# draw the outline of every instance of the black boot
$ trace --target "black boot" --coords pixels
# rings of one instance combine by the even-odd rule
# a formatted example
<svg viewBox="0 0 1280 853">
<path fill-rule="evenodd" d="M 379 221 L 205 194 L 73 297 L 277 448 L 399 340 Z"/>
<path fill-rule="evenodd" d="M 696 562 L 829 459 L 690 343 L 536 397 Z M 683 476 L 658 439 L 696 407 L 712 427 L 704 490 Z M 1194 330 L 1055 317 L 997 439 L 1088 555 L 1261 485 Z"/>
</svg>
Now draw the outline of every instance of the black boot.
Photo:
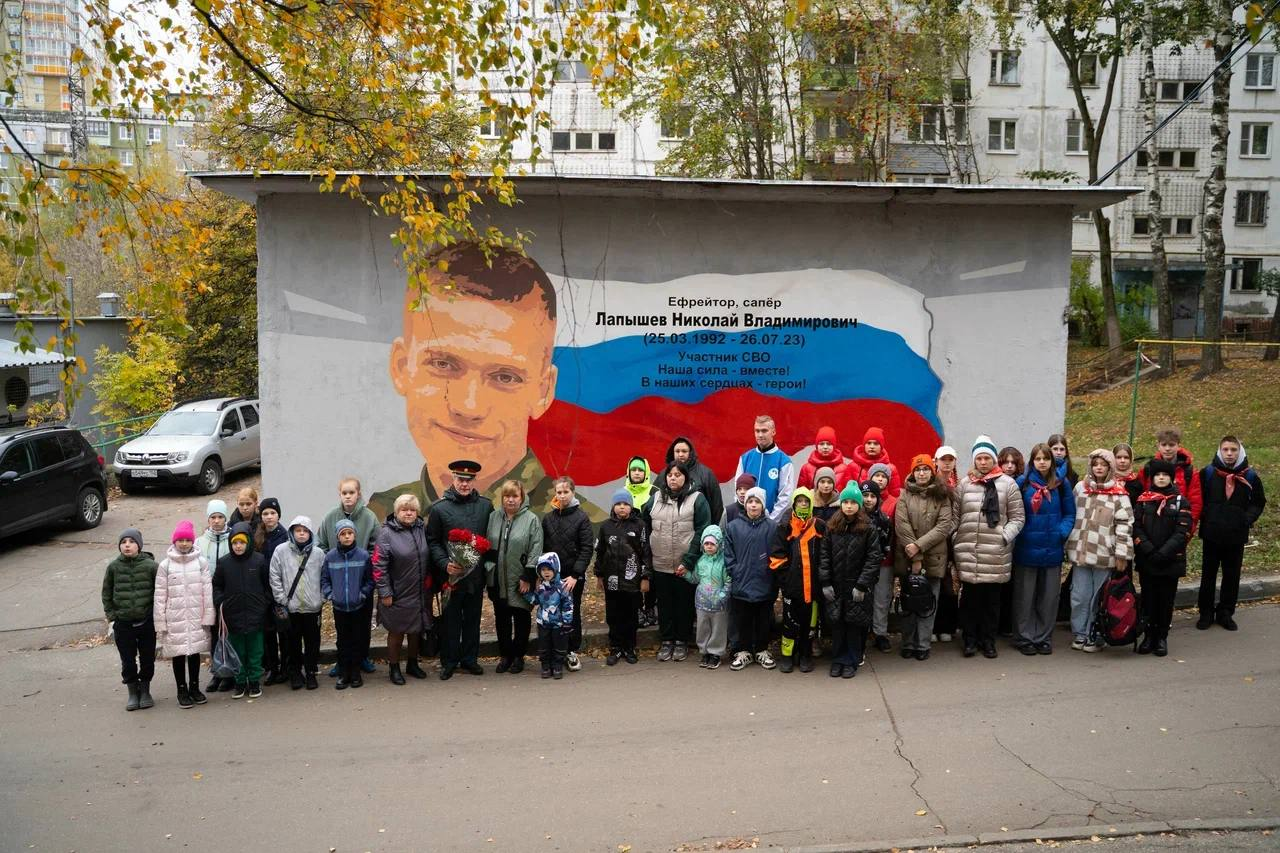
<svg viewBox="0 0 1280 853">
<path fill-rule="evenodd" d="M 803 655 L 801 655 L 798 660 L 797 667 L 801 673 L 808 673 L 813 671 L 814 667 L 811 657 Z"/>
<path fill-rule="evenodd" d="M 389 666 L 389 678 L 392 683 L 398 685 L 404 685 L 406 682 L 398 663 L 391 663 Z"/>
<path fill-rule="evenodd" d="M 1137 648 L 1137 653 L 1141 655 L 1151 654 L 1157 641 L 1151 633 L 1146 633 Z"/>
<path fill-rule="evenodd" d="M 177 685 L 177 702 L 180 708 L 185 709 L 191 709 L 194 705 L 190 697 L 187 686 L 184 684 Z"/>
<path fill-rule="evenodd" d="M 1168 653 L 1167 641 L 1163 636 L 1155 642 L 1153 652 L 1156 657 L 1165 657 Z"/>
<path fill-rule="evenodd" d="M 794 659 L 793 655 L 785 654 L 780 654 L 778 662 L 778 670 L 783 673 L 791 673 L 794 668 Z"/>
<path fill-rule="evenodd" d="M 427 679 L 427 673 L 421 667 L 417 659 L 411 658 L 406 664 L 404 670 L 406 674 L 417 679 Z"/>
<path fill-rule="evenodd" d="M 148 709 L 154 707 L 154 701 L 150 693 L 150 681 L 143 681 L 139 683 L 140 696 L 139 694 L 139 709 Z"/>
<path fill-rule="evenodd" d="M 129 697 L 127 701 L 126 708 L 127 711 L 134 711 L 139 709 L 140 705 L 140 686 L 138 682 L 132 682 L 127 685 Z"/>
</svg>

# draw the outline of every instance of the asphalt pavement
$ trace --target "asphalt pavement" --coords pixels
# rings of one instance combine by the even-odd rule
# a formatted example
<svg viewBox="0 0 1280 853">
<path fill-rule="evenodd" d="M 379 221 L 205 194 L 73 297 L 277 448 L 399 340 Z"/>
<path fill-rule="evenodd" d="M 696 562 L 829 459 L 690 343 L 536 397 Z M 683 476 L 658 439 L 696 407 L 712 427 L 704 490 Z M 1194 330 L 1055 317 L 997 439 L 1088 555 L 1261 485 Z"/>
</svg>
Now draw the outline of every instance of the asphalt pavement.
<svg viewBox="0 0 1280 853">
<path fill-rule="evenodd" d="M 155 709 L 126 714 L 114 647 L 0 652 L 0 827 L 0 850 L 360 850 L 634 851 L 811 845 L 1097 826 L 1196 819 L 1258 817 L 1280 815 L 1280 658 L 1280 607 L 1262 604 L 1240 610 L 1240 632 L 1199 631 L 1180 613 L 1164 660 L 1113 649 L 1093 656 L 1068 651 L 1028 658 L 1004 650 L 998 660 L 962 659 L 953 643 L 923 663 L 877 653 L 851 682 L 816 673 L 703 671 L 690 662 L 607 667 L 595 659 L 561 681 L 543 681 L 533 672 L 390 685 L 383 670 L 359 690 L 334 691 L 326 678 L 315 693 L 274 687 L 254 703 L 216 694 L 205 707 L 178 709 L 167 662 L 158 667 Z"/>
</svg>

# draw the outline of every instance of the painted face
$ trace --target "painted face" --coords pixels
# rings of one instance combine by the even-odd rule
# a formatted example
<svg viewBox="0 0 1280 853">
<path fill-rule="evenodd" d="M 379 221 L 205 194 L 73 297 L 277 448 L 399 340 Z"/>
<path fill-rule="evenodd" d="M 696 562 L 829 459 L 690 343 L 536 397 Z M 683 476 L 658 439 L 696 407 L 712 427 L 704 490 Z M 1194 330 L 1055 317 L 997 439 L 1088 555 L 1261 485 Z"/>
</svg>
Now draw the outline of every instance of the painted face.
<svg viewBox="0 0 1280 853">
<path fill-rule="evenodd" d="M 982 453 L 975 457 L 974 462 L 974 466 L 978 473 L 984 475 L 988 473 L 995 465 L 996 461 L 994 456 L 986 453 Z"/>
<path fill-rule="evenodd" d="M 353 510 L 360 497 L 360 489 L 355 483 L 347 482 L 340 485 L 340 499 L 344 511 L 349 512 Z"/>
<path fill-rule="evenodd" d="M 232 552 L 238 556 L 242 555 L 248 550 L 248 542 L 241 537 L 237 536 L 231 543 L 230 545 Z"/>
<path fill-rule="evenodd" d="M 1170 441 L 1162 441 L 1157 444 L 1159 452 L 1163 458 L 1169 461 L 1173 461 L 1176 457 L 1179 443 Z"/>
<path fill-rule="evenodd" d="M 633 506 L 630 502 L 620 502 L 613 505 L 613 511 L 616 516 L 621 519 L 626 519 L 630 516 Z"/>
<path fill-rule="evenodd" d="M 913 477 L 916 483 L 920 485 L 926 485 L 932 480 L 934 473 L 932 469 L 927 466 L 919 465 L 913 471 Z"/>
<path fill-rule="evenodd" d="M 644 482 L 647 476 L 644 468 L 637 466 L 631 468 L 628 473 L 629 479 L 632 484 L 640 484 Z"/>
<path fill-rule="evenodd" d="M 418 510 L 410 505 L 406 505 L 395 511 L 396 518 L 402 525 L 410 526 L 418 519 Z"/>
<path fill-rule="evenodd" d="M 459 477 L 455 475 L 452 481 L 453 488 L 457 494 L 464 497 L 471 494 L 475 488 L 475 479 Z"/>
<path fill-rule="evenodd" d="M 345 547 L 350 547 L 355 544 L 356 530 L 349 528 L 344 528 L 338 532 L 337 537 L 339 544 Z"/>
<path fill-rule="evenodd" d="M 684 474 L 678 468 L 670 468 L 666 475 L 666 480 L 668 488 L 673 492 L 677 492 L 684 487 L 686 479 Z"/>
<path fill-rule="evenodd" d="M 298 525 L 290 529 L 291 534 L 298 545 L 306 545 L 311 539 L 311 531 L 304 526 Z"/>
<path fill-rule="evenodd" d="M 691 448 L 686 442 L 678 442 L 673 449 L 673 460 L 683 463 L 687 463 L 691 455 Z"/>
<path fill-rule="evenodd" d="M 403 334 L 391 345 L 390 376 L 397 391 L 405 400 L 407 426 L 420 452 L 432 467 L 429 473 L 438 486 L 449 483 L 448 462 L 458 458 L 475 459 L 482 467 L 481 489 L 486 488 L 512 469 L 526 453 L 529 421 L 545 413 L 553 398 L 557 372 L 551 361 L 555 329 L 541 298 L 535 292 L 510 304 L 452 292 L 438 282 L 432 294 L 423 298 L 423 310 L 413 311 L 406 301 Z"/>
<path fill-rule="evenodd" d="M 828 477 L 823 477 L 817 481 L 817 492 L 825 496 L 832 494 L 834 491 L 834 481 Z"/>
<path fill-rule="evenodd" d="M 705 555 L 713 556 L 718 553 L 718 545 L 714 540 L 708 539 L 703 542 L 702 550 Z"/>
<path fill-rule="evenodd" d="M 194 545 L 194 539 L 177 539 L 173 544 L 180 554 L 186 554 L 191 553 Z"/>
<path fill-rule="evenodd" d="M 754 427 L 755 440 L 758 448 L 764 450 L 770 447 L 774 442 L 776 431 L 776 426 L 772 421 L 764 424 L 757 423 Z"/>
<path fill-rule="evenodd" d="M 132 557 L 137 556 L 140 550 L 138 543 L 131 538 L 127 537 L 120 542 L 119 549 L 121 554 L 126 557 Z"/>
<path fill-rule="evenodd" d="M 1059 442 L 1051 445 L 1050 449 L 1056 462 L 1066 458 L 1067 454 L 1067 447 L 1063 444 Z"/>
<path fill-rule="evenodd" d="M 1096 481 L 1101 482 L 1105 481 L 1110 475 L 1110 466 L 1104 458 L 1100 457 L 1095 457 L 1091 463 L 1090 469 L 1093 476 Z"/>
<path fill-rule="evenodd" d="M 879 471 L 870 478 L 880 486 L 882 490 L 888 487 L 890 478 L 889 475 L 882 471 Z"/>
<path fill-rule="evenodd" d="M 1153 476 L 1152 481 L 1155 487 L 1160 489 L 1167 488 L 1172 482 L 1172 477 L 1166 472 L 1160 472 Z"/>
<path fill-rule="evenodd" d="M 524 498 L 520 493 L 509 494 L 504 493 L 501 500 L 504 511 L 509 515 L 513 515 L 519 510 Z"/>
<path fill-rule="evenodd" d="M 1238 464 L 1241 451 L 1240 445 L 1234 442 L 1223 442 L 1220 446 L 1219 453 L 1223 461 L 1227 466 L 1232 467 Z"/>
<path fill-rule="evenodd" d="M 825 457 L 831 455 L 834 451 L 834 445 L 828 441 L 822 441 L 817 443 L 816 448 L 819 454 Z"/>
<path fill-rule="evenodd" d="M 1047 456 L 1042 453 L 1035 455 L 1032 461 L 1033 466 L 1037 472 L 1041 474 L 1042 478 L 1048 474 L 1053 467 L 1054 461 L 1051 455 Z"/>
<path fill-rule="evenodd" d="M 753 520 L 758 519 L 764 514 L 764 510 L 763 503 L 756 497 L 751 497 L 746 499 L 745 507 L 747 516 Z"/>
<path fill-rule="evenodd" d="M 554 488 L 554 494 L 560 506 L 563 507 L 567 506 L 574 496 L 574 490 L 565 483 L 557 483 Z"/>
<path fill-rule="evenodd" d="M 842 514 L 849 517 L 856 516 L 860 508 L 858 503 L 851 499 L 841 501 L 840 506 Z"/>
<path fill-rule="evenodd" d="M 879 441 L 873 439 L 869 439 L 864 444 L 864 450 L 868 457 L 873 457 L 873 458 L 879 455 L 881 451 L 881 445 Z"/>
<path fill-rule="evenodd" d="M 262 520 L 268 530 L 275 530 L 279 523 L 279 514 L 273 507 L 262 510 L 261 514 Z"/>
<path fill-rule="evenodd" d="M 1132 464 L 1132 458 L 1128 452 L 1122 450 L 1114 454 L 1116 461 L 1116 468 L 1118 473 L 1127 473 L 1131 470 Z"/>
<path fill-rule="evenodd" d="M 256 502 L 251 498 L 242 498 L 238 500 L 237 505 L 241 517 L 246 520 L 252 518 L 256 507 Z"/>
<path fill-rule="evenodd" d="M 216 533 L 223 532 L 226 528 L 227 521 L 226 516 L 220 513 L 214 513 L 209 516 L 209 528 Z"/>
</svg>

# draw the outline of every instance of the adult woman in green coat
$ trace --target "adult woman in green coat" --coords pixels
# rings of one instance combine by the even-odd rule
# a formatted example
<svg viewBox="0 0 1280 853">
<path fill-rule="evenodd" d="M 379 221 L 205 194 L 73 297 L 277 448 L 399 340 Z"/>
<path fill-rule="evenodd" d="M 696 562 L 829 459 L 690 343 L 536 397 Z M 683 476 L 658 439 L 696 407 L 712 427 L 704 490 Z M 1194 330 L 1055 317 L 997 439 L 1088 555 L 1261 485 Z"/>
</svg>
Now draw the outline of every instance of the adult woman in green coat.
<svg viewBox="0 0 1280 853">
<path fill-rule="evenodd" d="M 501 504 L 490 515 L 486 533 L 492 547 L 486 556 L 486 583 L 495 614 L 495 629 L 499 645 L 500 659 L 496 672 L 517 674 L 523 671 L 531 624 L 531 607 L 524 597 L 534 584 L 537 558 L 543 551 L 543 535 L 540 520 L 530 509 L 523 484 L 509 479 L 501 486 Z"/>
</svg>

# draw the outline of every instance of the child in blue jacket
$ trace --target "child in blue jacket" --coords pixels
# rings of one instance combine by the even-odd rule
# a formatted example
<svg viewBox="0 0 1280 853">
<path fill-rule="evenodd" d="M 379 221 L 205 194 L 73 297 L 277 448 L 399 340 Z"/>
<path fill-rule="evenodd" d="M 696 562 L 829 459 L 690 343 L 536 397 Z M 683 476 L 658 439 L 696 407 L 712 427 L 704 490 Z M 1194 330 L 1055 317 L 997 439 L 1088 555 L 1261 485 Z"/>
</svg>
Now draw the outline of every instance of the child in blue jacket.
<svg viewBox="0 0 1280 853">
<path fill-rule="evenodd" d="M 1031 450 L 1028 471 L 1017 480 L 1026 510 L 1026 523 L 1014 543 L 1013 566 L 1014 596 L 1013 600 L 1014 646 L 1025 655 L 1052 654 L 1051 636 L 1057 616 L 1061 569 L 1066 542 L 1073 528 L 1076 510 L 1075 498 L 1070 483 L 1061 477 L 1050 445 L 1041 442 Z"/>
<path fill-rule="evenodd" d="M 370 553 L 356 543 L 357 530 L 355 524 L 344 517 L 335 524 L 337 546 L 326 553 L 321 572 L 321 591 L 324 599 L 332 602 L 335 627 L 337 632 L 338 676 L 335 689 L 357 688 L 362 686 L 361 664 L 368 651 L 371 621 L 366 605 L 371 599 L 374 587 L 372 564 Z"/>
<path fill-rule="evenodd" d="M 569 634 L 573 621 L 574 604 L 572 594 L 567 591 L 561 578 L 559 556 L 554 552 L 546 552 L 539 557 L 537 563 L 538 585 L 524 596 L 536 609 L 536 620 L 538 627 L 539 652 L 542 678 L 562 679 L 566 660 Z"/>
</svg>

